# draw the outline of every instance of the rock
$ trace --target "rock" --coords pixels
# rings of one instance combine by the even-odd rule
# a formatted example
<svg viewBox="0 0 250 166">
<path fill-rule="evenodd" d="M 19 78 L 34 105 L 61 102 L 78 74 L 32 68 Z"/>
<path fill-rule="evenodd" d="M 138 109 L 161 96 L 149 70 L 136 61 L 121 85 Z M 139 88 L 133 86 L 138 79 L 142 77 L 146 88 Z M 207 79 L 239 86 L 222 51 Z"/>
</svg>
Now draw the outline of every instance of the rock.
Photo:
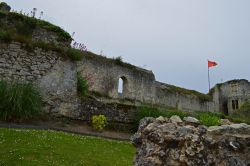
<svg viewBox="0 0 250 166">
<path fill-rule="evenodd" d="M 183 165 L 192 166 L 196 165 L 203 166 L 215 165 L 226 166 L 245 166 L 250 164 L 250 125 L 242 124 L 236 124 L 219 126 L 215 126 L 207 128 L 202 125 L 197 125 L 196 121 L 192 118 L 192 123 L 185 123 L 191 121 L 188 117 L 182 122 L 177 118 L 178 116 L 170 117 L 170 121 L 162 120 L 165 118 L 160 117 L 156 119 L 142 119 L 140 129 L 131 139 L 133 144 L 137 149 L 134 165 L 139 166 L 162 166 Z"/>
<path fill-rule="evenodd" d="M 156 121 L 157 121 L 161 123 L 166 122 L 166 119 L 163 117 L 161 116 L 157 118 Z"/>
<path fill-rule="evenodd" d="M 183 122 L 179 116 L 175 115 L 171 117 L 170 120 L 172 123 L 182 123 Z"/>
<path fill-rule="evenodd" d="M 222 125 L 229 125 L 233 123 L 231 122 L 227 119 L 220 119 L 221 126 Z"/>
<path fill-rule="evenodd" d="M 200 124 L 199 120 L 193 117 L 184 117 L 183 121 L 184 120 L 186 122 L 191 123 Z"/>
</svg>

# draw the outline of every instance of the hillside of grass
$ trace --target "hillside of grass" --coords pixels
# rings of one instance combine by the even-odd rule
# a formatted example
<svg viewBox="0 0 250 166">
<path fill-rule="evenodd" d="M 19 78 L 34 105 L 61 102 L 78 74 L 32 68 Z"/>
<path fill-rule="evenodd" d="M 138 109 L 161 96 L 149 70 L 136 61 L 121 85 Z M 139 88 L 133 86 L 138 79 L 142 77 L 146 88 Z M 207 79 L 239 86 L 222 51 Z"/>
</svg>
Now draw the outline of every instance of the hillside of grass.
<svg viewBox="0 0 250 166">
<path fill-rule="evenodd" d="M 0 165 L 17 165 L 21 166 L 32 165 L 40 165 L 67 166 L 71 165 L 102 166 L 127 166 L 132 165 L 134 154 L 135 156 L 135 150 L 133 146 L 128 142 L 109 140 L 101 138 L 84 136 L 53 131 L 13 129 L 8 129 L 0 128 Z"/>
<path fill-rule="evenodd" d="M 1 21 L 0 27 L 1 31 L 4 31 L 9 33 L 12 35 L 20 36 L 31 39 L 32 34 L 35 29 L 38 28 L 44 29 L 49 31 L 54 32 L 58 35 L 59 39 L 59 40 L 64 41 L 72 40 L 70 34 L 58 26 L 52 24 L 46 21 L 42 20 L 32 17 L 25 16 L 25 15 L 13 12 L 8 12 L 0 11 L 0 23 Z"/>
</svg>

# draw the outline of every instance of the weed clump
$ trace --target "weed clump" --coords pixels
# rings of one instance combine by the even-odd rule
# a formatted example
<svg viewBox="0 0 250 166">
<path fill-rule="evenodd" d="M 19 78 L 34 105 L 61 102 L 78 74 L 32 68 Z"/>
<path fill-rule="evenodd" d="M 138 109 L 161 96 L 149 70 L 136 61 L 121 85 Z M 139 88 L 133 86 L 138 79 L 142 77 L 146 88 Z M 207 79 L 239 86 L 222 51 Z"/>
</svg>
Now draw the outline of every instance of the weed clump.
<svg viewBox="0 0 250 166">
<path fill-rule="evenodd" d="M 88 92 L 88 85 L 87 80 L 78 73 L 77 76 L 77 90 L 80 97 L 83 98 L 87 96 Z"/>
<path fill-rule="evenodd" d="M 5 81 L 0 81 L 0 118 L 4 120 L 26 120 L 33 117 L 35 115 L 41 111 L 42 105 L 42 99 L 40 94 L 38 90 L 35 86 L 30 83 L 21 83 L 15 82 L 10 84 Z"/>
</svg>

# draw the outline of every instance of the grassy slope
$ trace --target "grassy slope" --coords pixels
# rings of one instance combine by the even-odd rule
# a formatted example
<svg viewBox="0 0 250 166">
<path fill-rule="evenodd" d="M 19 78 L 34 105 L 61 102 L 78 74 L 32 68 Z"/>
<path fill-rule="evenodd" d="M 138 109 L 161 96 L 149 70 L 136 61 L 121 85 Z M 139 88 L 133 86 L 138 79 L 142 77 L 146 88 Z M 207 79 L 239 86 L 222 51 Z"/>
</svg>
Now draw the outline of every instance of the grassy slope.
<svg viewBox="0 0 250 166">
<path fill-rule="evenodd" d="M 109 140 L 105 139 L 92 137 L 82 136 L 60 132 L 52 131 L 29 130 L 11 129 L 4 129 L 0 128 L 0 165 L 61 165 L 59 166 L 68 165 L 107 166 L 111 166 L 120 165 L 118 166 L 132 165 L 133 157 L 135 154 L 135 150 L 131 144 L 126 142 Z"/>
</svg>

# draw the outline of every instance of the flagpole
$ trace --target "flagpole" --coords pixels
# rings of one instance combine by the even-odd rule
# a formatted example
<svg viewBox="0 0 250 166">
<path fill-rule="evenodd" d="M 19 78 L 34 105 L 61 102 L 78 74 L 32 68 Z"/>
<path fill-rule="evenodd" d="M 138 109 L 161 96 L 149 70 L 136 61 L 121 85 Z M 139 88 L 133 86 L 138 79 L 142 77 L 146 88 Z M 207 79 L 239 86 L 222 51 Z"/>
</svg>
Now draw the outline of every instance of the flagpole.
<svg viewBox="0 0 250 166">
<path fill-rule="evenodd" d="M 208 79 L 209 89 L 208 93 L 210 90 L 210 74 L 209 65 L 208 68 Z"/>
</svg>

